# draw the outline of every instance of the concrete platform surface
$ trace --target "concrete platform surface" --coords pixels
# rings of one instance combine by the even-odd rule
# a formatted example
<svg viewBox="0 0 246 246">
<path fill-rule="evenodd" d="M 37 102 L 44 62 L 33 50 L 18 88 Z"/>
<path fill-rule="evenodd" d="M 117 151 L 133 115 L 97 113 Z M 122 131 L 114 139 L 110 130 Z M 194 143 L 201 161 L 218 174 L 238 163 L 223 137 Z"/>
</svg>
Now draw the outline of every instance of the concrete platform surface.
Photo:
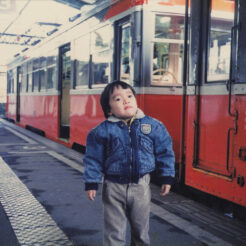
<svg viewBox="0 0 246 246">
<path fill-rule="evenodd" d="M 71 149 L 42 137 L 6 121 L 1 119 L 0 124 L 0 219 L 1 223 L 0 238 L 0 246 L 30 245 L 72 245 L 97 246 L 102 245 L 102 213 L 101 188 L 95 202 L 88 201 L 84 191 L 83 177 L 83 155 Z M 160 197 L 158 186 L 151 184 L 152 194 L 150 228 L 151 246 L 193 246 L 213 245 L 217 246 L 246 245 L 246 224 L 240 221 L 229 218 L 211 209 L 184 196 L 179 195 L 172 192 L 166 197 Z M 127 245 L 130 245 L 130 234 L 128 229 L 127 238 Z"/>
</svg>

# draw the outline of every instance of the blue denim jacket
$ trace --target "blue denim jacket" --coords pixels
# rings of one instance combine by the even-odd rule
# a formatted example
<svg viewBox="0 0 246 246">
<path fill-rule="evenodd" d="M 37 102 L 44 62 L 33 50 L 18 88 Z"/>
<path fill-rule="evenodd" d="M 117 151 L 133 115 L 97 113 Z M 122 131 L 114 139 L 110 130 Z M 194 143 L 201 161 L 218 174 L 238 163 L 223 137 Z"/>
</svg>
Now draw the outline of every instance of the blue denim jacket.
<svg viewBox="0 0 246 246">
<path fill-rule="evenodd" d="M 172 140 L 163 124 L 157 120 L 145 115 L 139 108 L 135 118 L 130 126 L 127 126 L 126 123 L 115 117 L 111 116 L 106 120 L 90 131 L 87 137 L 86 153 L 83 161 L 85 165 L 84 180 L 86 185 L 85 190 L 97 189 L 98 183 L 101 183 L 103 174 L 105 179 L 108 179 L 114 182 L 123 183 L 138 182 L 139 178 L 146 174 L 156 170 L 161 179 L 161 183 L 166 184 L 170 184 L 172 181 L 175 174 L 174 167 L 175 159 L 172 147 Z"/>
</svg>

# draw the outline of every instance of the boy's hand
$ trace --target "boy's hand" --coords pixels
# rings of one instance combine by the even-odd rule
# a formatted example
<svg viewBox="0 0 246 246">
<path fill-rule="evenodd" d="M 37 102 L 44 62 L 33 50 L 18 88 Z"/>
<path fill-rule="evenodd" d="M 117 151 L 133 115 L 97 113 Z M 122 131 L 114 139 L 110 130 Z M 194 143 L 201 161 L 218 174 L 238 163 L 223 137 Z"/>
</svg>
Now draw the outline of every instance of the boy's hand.
<svg viewBox="0 0 246 246">
<path fill-rule="evenodd" d="M 160 195 L 163 196 L 167 195 L 169 192 L 171 188 L 171 185 L 167 184 L 163 184 L 161 187 L 161 191 Z"/>
<path fill-rule="evenodd" d="M 96 195 L 96 190 L 87 190 L 86 193 L 89 199 L 93 201 L 94 201 L 94 199 Z"/>
</svg>

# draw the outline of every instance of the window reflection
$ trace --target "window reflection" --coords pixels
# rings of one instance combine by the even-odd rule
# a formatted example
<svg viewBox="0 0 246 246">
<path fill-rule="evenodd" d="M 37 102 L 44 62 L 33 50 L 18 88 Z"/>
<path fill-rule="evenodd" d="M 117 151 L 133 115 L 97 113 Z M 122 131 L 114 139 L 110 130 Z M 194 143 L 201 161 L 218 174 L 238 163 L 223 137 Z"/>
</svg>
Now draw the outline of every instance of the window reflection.
<svg viewBox="0 0 246 246">
<path fill-rule="evenodd" d="M 55 76 L 56 78 L 55 74 L 56 76 L 55 71 L 55 67 L 49 67 L 47 70 L 47 89 L 53 89 L 55 84 Z"/>
<path fill-rule="evenodd" d="M 208 67 L 207 82 L 226 80 L 229 79 L 230 66 L 231 46 L 231 28 L 233 27 L 234 19 L 234 5 L 235 5 L 234 1 L 230 1 L 212 0 L 211 14 L 210 19 L 210 34 L 208 56 Z"/>
<path fill-rule="evenodd" d="M 56 79 L 56 75 L 57 55 L 56 51 L 54 50 L 55 51 L 51 51 L 48 53 L 47 62 L 47 89 L 54 89 L 56 84 L 55 83 Z"/>
<path fill-rule="evenodd" d="M 62 68 L 62 79 L 65 80 L 70 80 L 71 78 L 71 63 L 70 54 L 70 50 L 69 51 L 65 51 L 62 55 L 62 63 L 63 61 Z M 70 48 L 70 46 L 68 47 Z"/>
<path fill-rule="evenodd" d="M 121 55 L 120 76 L 120 80 L 127 82 L 129 82 L 130 68 L 130 63 L 129 65 L 131 51 L 130 34 L 130 25 L 128 22 L 127 24 L 123 25 L 121 31 L 121 38 L 122 36 L 121 43 Z"/>
<path fill-rule="evenodd" d="M 22 67 L 18 67 L 17 69 L 18 79 L 17 77 L 18 85 L 17 85 L 19 88 L 19 92 L 23 91 L 22 90 L 22 86 L 24 86 L 22 84 L 23 80 L 22 82 L 23 76 L 23 68 Z"/>
<path fill-rule="evenodd" d="M 27 83 L 27 91 L 32 92 L 33 88 L 32 87 L 33 76 L 32 71 L 32 60 L 31 60 L 29 61 L 28 62 L 28 68 Z"/>
<path fill-rule="evenodd" d="M 7 74 L 8 86 L 7 91 L 8 89 L 8 93 L 14 93 L 15 91 L 14 85 L 15 83 L 14 84 L 15 79 L 13 78 L 15 78 L 15 74 L 13 70 L 9 70 Z"/>
<path fill-rule="evenodd" d="M 27 64 L 29 63 L 26 62 L 22 65 L 23 69 L 23 79 L 22 88 L 22 92 L 26 92 L 28 87 L 27 81 L 28 73 L 28 68 Z"/>
<path fill-rule="evenodd" d="M 104 27 L 99 29 L 92 33 L 91 49 L 92 53 L 93 65 L 93 74 L 92 83 L 95 84 L 105 84 L 109 82 L 110 78 L 110 65 L 112 58 L 112 52 L 110 48 L 111 39 L 112 35 L 112 30 L 111 26 L 106 26 Z"/>
<path fill-rule="evenodd" d="M 9 70 L 7 73 L 7 92 L 10 93 L 11 93 L 11 86 L 12 74 L 12 70 Z"/>
<path fill-rule="evenodd" d="M 11 93 L 15 93 L 16 91 L 16 87 L 15 89 L 16 85 L 16 82 L 15 84 L 16 78 L 16 74 L 14 71 L 12 75 L 13 76 L 11 80 Z"/>
<path fill-rule="evenodd" d="M 41 67 L 40 72 L 40 90 L 45 90 L 46 88 L 46 57 L 41 57 L 40 60 L 40 69 Z"/>
<path fill-rule="evenodd" d="M 75 41 L 75 50 L 76 68 L 76 86 L 87 85 L 88 85 L 89 81 L 89 35 L 86 35 L 80 38 Z"/>
<path fill-rule="evenodd" d="M 152 85 L 156 85 L 161 86 L 161 85 L 180 84 L 182 83 L 183 63 L 183 54 L 184 32 L 184 16 L 155 15 L 155 26 L 153 48 Z M 185 8 L 184 11 L 185 14 Z"/>
<path fill-rule="evenodd" d="M 43 69 L 41 70 L 40 71 L 40 90 L 45 90 L 46 88 L 46 86 L 45 81 L 46 83 L 45 78 L 46 80 L 45 75 L 45 70 Z"/>
<path fill-rule="evenodd" d="M 40 62 L 39 58 L 38 58 L 34 60 L 33 63 L 33 91 L 39 91 L 39 74 Z"/>
</svg>

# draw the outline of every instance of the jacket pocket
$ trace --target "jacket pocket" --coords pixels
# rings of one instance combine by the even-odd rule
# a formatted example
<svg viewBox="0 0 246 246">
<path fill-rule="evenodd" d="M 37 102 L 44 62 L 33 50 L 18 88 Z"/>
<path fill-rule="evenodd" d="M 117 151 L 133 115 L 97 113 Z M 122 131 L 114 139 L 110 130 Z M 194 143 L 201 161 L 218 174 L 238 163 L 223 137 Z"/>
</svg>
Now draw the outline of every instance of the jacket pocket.
<svg viewBox="0 0 246 246">
<path fill-rule="evenodd" d="M 121 143 L 119 139 L 120 138 L 116 138 L 114 139 L 113 139 L 109 146 L 107 148 L 107 157 L 109 157 L 113 154 L 114 154 L 116 150 L 120 147 Z"/>
<path fill-rule="evenodd" d="M 141 136 L 139 140 L 139 148 L 138 152 L 139 162 L 139 168 L 140 174 L 145 174 L 145 173 L 153 171 L 155 167 L 154 147 L 152 140 L 147 137 Z"/>
<path fill-rule="evenodd" d="M 140 144 L 141 148 L 142 148 L 150 153 L 153 153 L 153 142 L 148 138 L 144 137 L 140 137 Z"/>
<path fill-rule="evenodd" d="M 105 170 L 106 174 L 111 174 L 120 175 L 122 171 L 123 173 L 124 166 L 127 162 L 126 153 L 122 143 L 121 142 L 119 138 L 115 138 L 107 149 L 107 157 L 105 161 Z"/>
</svg>

